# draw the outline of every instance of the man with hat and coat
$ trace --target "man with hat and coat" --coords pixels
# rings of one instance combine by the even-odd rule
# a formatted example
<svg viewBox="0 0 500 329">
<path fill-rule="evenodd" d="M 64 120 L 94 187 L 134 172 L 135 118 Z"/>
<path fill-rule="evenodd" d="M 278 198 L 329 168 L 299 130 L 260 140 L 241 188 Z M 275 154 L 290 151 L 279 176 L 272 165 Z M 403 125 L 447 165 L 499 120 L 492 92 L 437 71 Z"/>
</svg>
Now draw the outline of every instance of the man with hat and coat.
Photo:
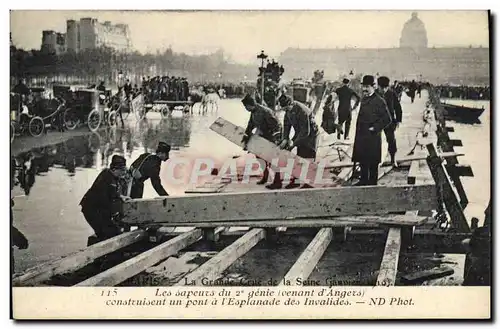
<svg viewBox="0 0 500 329">
<path fill-rule="evenodd" d="M 279 101 L 280 107 L 285 110 L 283 139 L 280 144 L 280 148 L 290 150 L 297 146 L 297 156 L 314 161 L 316 157 L 319 129 L 316 123 L 313 111 L 302 103 L 293 100 L 290 96 L 284 94 L 280 96 Z M 292 188 L 300 185 L 295 183 L 295 178 L 293 178 L 289 185 L 284 188 Z M 294 135 L 292 139 L 290 139 L 290 133 L 292 126 L 294 129 Z"/>
<path fill-rule="evenodd" d="M 360 98 L 358 94 L 353 90 L 349 86 L 350 79 L 344 78 L 342 82 L 343 82 L 343 86 L 334 90 L 339 102 L 338 109 L 338 122 L 337 139 L 341 139 L 341 131 L 345 132 L 344 133 L 344 139 L 348 139 L 349 135 L 352 117 L 352 110 L 357 108 L 360 102 Z M 355 98 L 355 103 L 352 108 L 351 102 L 352 98 Z M 346 127 L 343 129 L 344 122 Z"/>
<path fill-rule="evenodd" d="M 393 166 L 397 166 L 395 159 L 395 155 L 397 151 L 397 145 L 395 136 L 395 132 L 398 126 L 402 120 L 402 108 L 397 96 L 393 90 L 389 88 L 390 79 L 386 76 L 382 76 L 378 78 L 377 83 L 379 87 L 377 91 L 379 95 L 383 97 L 387 105 L 391 118 L 391 123 L 384 129 L 384 133 L 388 144 L 388 152 L 391 158 L 391 163 Z"/>
<path fill-rule="evenodd" d="M 114 155 L 109 168 L 103 169 L 96 179 L 93 184 L 83 197 L 80 203 L 82 212 L 86 220 L 93 230 L 99 241 L 105 240 L 121 233 L 121 228 L 111 219 L 118 211 L 117 207 L 121 198 L 119 179 L 126 174 L 126 161 L 124 157 L 118 155 Z"/>
<path fill-rule="evenodd" d="M 355 139 L 353 149 L 353 163 L 360 163 L 361 177 L 360 182 L 356 185 L 377 185 L 378 175 L 378 166 L 381 161 L 381 132 L 391 123 L 392 119 L 384 99 L 375 92 L 375 78 L 371 75 L 365 75 L 362 80 L 363 97 L 357 119 Z"/>
<path fill-rule="evenodd" d="M 256 129 L 256 133 L 267 140 L 278 145 L 281 140 L 282 127 L 280 121 L 272 110 L 265 106 L 258 104 L 255 98 L 248 94 L 242 99 L 242 102 L 247 111 L 251 113 L 244 136 L 242 141 L 245 145 L 245 149 L 253 130 Z M 276 172 L 274 178 L 273 183 L 268 186 L 275 188 L 281 188 L 282 184 L 279 172 Z M 266 162 L 263 177 L 257 184 L 266 184 L 269 176 L 269 163 Z"/>
<path fill-rule="evenodd" d="M 130 172 L 132 176 L 131 185 L 130 185 L 128 194 L 132 199 L 143 198 L 144 182 L 149 179 L 153 187 L 159 196 L 168 196 L 168 194 L 161 184 L 161 180 L 159 175 L 161 166 L 161 163 L 169 159 L 170 145 L 164 142 L 159 142 L 155 153 L 145 153 L 139 156 L 132 164 L 130 168 Z"/>
</svg>

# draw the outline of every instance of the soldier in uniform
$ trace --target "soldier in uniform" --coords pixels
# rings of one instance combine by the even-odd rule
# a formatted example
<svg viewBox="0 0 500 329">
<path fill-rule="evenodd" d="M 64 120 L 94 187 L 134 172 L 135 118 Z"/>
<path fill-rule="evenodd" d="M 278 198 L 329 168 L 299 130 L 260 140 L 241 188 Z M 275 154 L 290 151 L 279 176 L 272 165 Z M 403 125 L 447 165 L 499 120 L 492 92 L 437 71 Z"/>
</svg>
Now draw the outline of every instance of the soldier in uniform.
<svg viewBox="0 0 500 329">
<path fill-rule="evenodd" d="M 349 86 L 349 79 L 345 78 L 344 77 L 343 81 L 343 86 L 335 90 L 339 103 L 338 108 L 338 127 L 340 128 L 337 132 L 337 139 L 341 139 L 341 131 L 343 130 L 344 134 L 344 140 L 349 138 L 350 127 L 352 118 L 352 110 L 357 108 L 358 104 L 359 106 L 360 99 L 359 95 L 353 90 Z M 351 102 L 352 98 L 356 99 L 354 107 L 351 106 Z M 345 122 L 345 128 L 343 128 Z"/>
<path fill-rule="evenodd" d="M 365 75 L 362 80 L 363 97 L 359 113 L 357 119 L 355 139 L 353 149 L 353 163 L 360 163 L 361 177 L 360 182 L 356 185 L 377 185 L 378 177 L 378 166 L 381 161 L 381 132 L 391 123 L 392 119 L 384 99 L 379 96 L 375 91 L 375 78 L 371 75 Z"/>
<path fill-rule="evenodd" d="M 121 233 L 121 229 L 113 222 L 112 217 L 118 210 L 116 206 L 121 197 L 119 183 L 119 179 L 126 174 L 126 160 L 122 156 L 114 155 L 109 168 L 102 170 L 91 187 L 84 196 L 80 203 L 82 212 L 85 218 L 94 231 L 97 239 L 101 241 L 117 235 Z"/>
<path fill-rule="evenodd" d="M 279 101 L 280 107 L 285 110 L 283 139 L 280 144 L 280 148 L 290 150 L 297 146 L 297 156 L 314 161 L 316 157 L 317 145 L 319 129 L 316 123 L 313 111 L 303 104 L 297 101 L 293 101 L 290 96 L 284 94 L 280 96 Z M 300 185 L 295 183 L 295 178 L 293 178 L 291 182 L 284 188 L 292 188 Z M 292 126 L 295 132 L 294 137 L 290 139 L 290 132 Z"/>
<path fill-rule="evenodd" d="M 156 153 L 145 153 L 139 156 L 132 164 L 130 168 L 132 179 L 129 196 L 134 199 L 143 197 L 144 182 L 149 178 L 153 187 L 159 196 L 168 196 L 168 194 L 161 184 L 161 180 L 159 175 L 161 166 L 161 163 L 169 159 L 170 145 L 163 142 L 160 142 L 157 147 Z"/>
<path fill-rule="evenodd" d="M 267 140 L 278 145 L 281 140 L 282 127 L 280 121 L 272 110 L 262 105 L 258 104 L 254 97 L 247 94 L 242 100 L 242 102 L 245 107 L 251 114 L 242 142 L 245 144 L 245 148 L 254 129 L 257 129 L 256 133 Z M 278 171 L 274 177 L 273 183 L 267 187 L 275 188 L 277 189 L 282 187 L 281 177 Z M 263 184 L 267 183 L 269 175 L 269 168 L 270 164 L 266 162 L 263 177 L 257 184 Z"/>
<path fill-rule="evenodd" d="M 397 151 L 397 145 L 395 136 L 395 132 L 402 120 L 402 110 L 401 105 L 396 94 L 389 87 L 390 78 L 384 76 L 380 76 L 377 81 L 379 87 L 378 91 L 379 95 L 383 97 L 387 105 L 391 118 L 391 122 L 384 130 L 384 131 L 388 145 L 388 152 L 391 158 L 391 163 L 393 166 L 397 166 L 395 159 L 395 155 Z"/>
</svg>

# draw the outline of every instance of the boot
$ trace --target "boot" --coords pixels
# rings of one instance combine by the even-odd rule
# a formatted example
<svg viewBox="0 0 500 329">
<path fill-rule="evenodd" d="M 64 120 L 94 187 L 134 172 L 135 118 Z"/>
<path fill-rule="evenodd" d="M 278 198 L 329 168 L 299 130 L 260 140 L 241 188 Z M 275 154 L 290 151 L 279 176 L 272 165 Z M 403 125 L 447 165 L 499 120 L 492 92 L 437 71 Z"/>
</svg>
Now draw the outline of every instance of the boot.
<svg viewBox="0 0 500 329">
<path fill-rule="evenodd" d="M 299 187 L 301 185 L 298 183 L 296 183 L 296 179 L 294 178 L 293 177 L 289 184 L 285 186 L 285 189 L 291 189 Z"/>
<path fill-rule="evenodd" d="M 280 175 L 280 173 L 275 173 L 274 179 L 272 183 L 272 184 L 266 186 L 267 189 L 272 189 L 270 190 L 277 189 L 281 189 L 282 187 L 282 183 Z"/>
<path fill-rule="evenodd" d="M 395 154 L 392 154 L 390 155 L 391 159 L 391 164 L 395 169 L 396 167 L 397 169 L 398 165 L 395 159 Z"/>
<path fill-rule="evenodd" d="M 257 184 L 260 185 L 266 184 L 268 180 L 269 173 L 269 169 L 266 165 L 266 169 L 265 167 L 263 175 L 261 179 L 261 180 L 258 181 Z"/>
</svg>

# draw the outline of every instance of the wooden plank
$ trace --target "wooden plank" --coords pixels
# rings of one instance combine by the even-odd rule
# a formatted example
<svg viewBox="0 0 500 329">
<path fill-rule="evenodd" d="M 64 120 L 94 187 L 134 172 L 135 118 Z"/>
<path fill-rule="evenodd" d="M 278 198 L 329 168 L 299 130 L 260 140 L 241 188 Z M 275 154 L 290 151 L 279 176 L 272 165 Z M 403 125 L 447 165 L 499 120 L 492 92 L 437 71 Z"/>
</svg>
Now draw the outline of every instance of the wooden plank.
<svg viewBox="0 0 500 329">
<path fill-rule="evenodd" d="M 395 227 L 389 230 L 382 260 L 379 272 L 376 283 L 377 286 L 395 286 L 398 264 L 399 258 L 399 254 L 401 247 L 401 228 Z"/>
<path fill-rule="evenodd" d="M 422 154 L 409 155 L 395 159 L 398 164 L 408 162 L 419 160 L 426 160 L 427 155 Z M 347 168 L 353 166 L 353 162 L 338 162 L 332 163 L 326 165 L 325 169 L 342 168 Z M 463 156 L 463 153 L 451 152 L 445 152 L 437 154 L 440 158 L 450 158 L 454 157 Z M 381 165 L 381 167 L 391 166 L 392 164 L 388 161 L 384 161 Z"/>
<path fill-rule="evenodd" d="M 48 280 L 54 276 L 75 271 L 91 263 L 98 258 L 144 239 L 148 236 L 144 230 L 137 230 L 125 233 L 90 246 L 83 250 L 64 257 L 38 266 L 28 270 L 18 276 L 13 278 L 13 285 L 31 285 Z"/>
<path fill-rule="evenodd" d="M 450 139 L 449 142 L 451 146 L 456 147 L 462 147 L 463 145 L 462 140 L 454 139 Z"/>
<path fill-rule="evenodd" d="M 251 220 L 246 220 L 242 221 L 238 220 L 214 221 L 206 222 L 174 222 L 161 225 L 175 227 L 219 227 L 217 226 L 226 227 L 240 226 L 247 227 L 269 227 L 273 228 L 282 226 L 285 227 L 328 227 L 351 226 L 367 226 L 371 227 L 379 225 L 419 226 L 428 221 L 427 217 L 420 216 L 415 218 L 404 215 L 388 215 L 384 216 L 367 216 L 345 217 L 315 218 L 291 219 L 273 219 Z"/>
<path fill-rule="evenodd" d="M 422 210 L 434 210 L 437 206 L 435 184 L 409 186 L 411 185 L 393 187 L 389 186 L 366 186 L 342 188 L 324 188 L 289 190 L 264 191 L 199 195 L 190 195 L 159 197 L 152 199 L 136 199 L 124 202 L 122 206 L 123 221 L 130 224 L 136 224 L 180 222 L 210 222 L 234 220 L 246 220 L 296 218 L 306 218 L 363 215 L 381 215 L 391 212 L 398 212 L 417 209 Z"/>
<path fill-rule="evenodd" d="M 453 226 L 462 232 L 466 233 L 470 232 L 470 228 L 468 224 L 460 203 L 459 198 L 452 186 L 451 178 L 448 175 L 443 163 L 436 156 L 437 153 L 434 144 L 427 144 L 427 149 L 430 156 L 427 161 L 433 177 L 436 184 L 443 194 L 444 203 L 452 221 Z"/>
<path fill-rule="evenodd" d="M 292 286 L 298 285 L 309 277 L 324 253 L 332 239 L 333 233 L 331 228 L 322 228 L 317 234 L 285 276 L 284 279 L 289 281 Z"/>
<path fill-rule="evenodd" d="M 201 285 L 201 279 L 214 280 L 218 278 L 220 274 L 239 258 L 246 253 L 265 237 L 265 230 L 260 228 L 258 229 L 253 229 L 234 242 L 194 271 L 186 276 L 174 286 L 181 286 L 185 284 L 192 285 Z"/>
<path fill-rule="evenodd" d="M 402 283 L 421 283 L 425 281 L 443 277 L 450 275 L 454 273 L 453 269 L 449 267 L 443 267 L 437 268 L 432 269 L 413 273 L 402 276 L 401 279 Z"/>
<path fill-rule="evenodd" d="M 416 182 L 418 175 L 419 177 L 420 171 L 420 161 L 415 160 L 417 161 L 411 161 L 410 169 L 408 173 L 407 179 L 407 183 L 411 185 L 414 185 Z"/>
<path fill-rule="evenodd" d="M 473 171 L 470 165 L 461 164 L 458 164 L 454 165 L 446 165 L 446 168 L 451 177 L 453 175 L 457 176 L 474 177 Z"/>
<path fill-rule="evenodd" d="M 90 278 L 75 285 L 76 286 L 112 286 L 116 285 L 156 264 L 162 260 L 177 253 L 181 250 L 199 240 L 202 236 L 202 229 L 193 229 L 165 242 L 122 263 L 97 275 Z"/>
<path fill-rule="evenodd" d="M 153 102 L 153 104 L 157 105 L 162 105 L 160 104 L 167 105 L 193 105 L 193 102 L 191 101 L 173 101 L 158 100 Z"/>
<path fill-rule="evenodd" d="M 284 171 L 279 169 L 286 167 L 289 162 L 292 162 L 293 166 L 289 173 L 294 177 L 299 178 L 305 182 L 314 182 L 316 178 L 316 174 L 319 168 L 318 164 L 307 159 L 302 158 L 291 152 L 286 150 L 282 150 L 273 143 L 257 135 L 252 135 L 247 145 L 247 150 L 260 158 L 270 162 L 273 170 Z M 234 124 L 220 117 L 210 126 L 210 129 L 224 137 L 235 144 L 244 147 L 244 145 L 241 141 L 245 133 L 245 129 Z M 345 181 L 332 174 L 328 175 L 334 183 L 342 184 Z"/>
</svg>

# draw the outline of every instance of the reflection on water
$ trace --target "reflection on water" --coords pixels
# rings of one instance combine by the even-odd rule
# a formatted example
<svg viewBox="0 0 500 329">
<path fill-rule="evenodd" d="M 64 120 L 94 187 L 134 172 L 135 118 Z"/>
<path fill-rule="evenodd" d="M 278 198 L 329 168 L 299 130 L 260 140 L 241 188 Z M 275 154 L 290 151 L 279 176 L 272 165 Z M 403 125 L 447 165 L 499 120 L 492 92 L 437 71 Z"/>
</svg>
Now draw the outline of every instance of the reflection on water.
<svg viewBox="0 0 500 329">
<path fill-rule="evenodd" d="M 53 258 L 70 253 L 85 247 L 87 242 L 87 237 L 93 233 L 81 214 L 78 204 L 101 170 L 108 166 L 114 154 L 124 155 L 129 166 L 142 152 L 154 152 L 159 141 L 165 141 L 172 146 L 171 157 L 182 156 L 193 157 L 201 153 L 217 155 L 223 158 L 241 152 L 240 148 L 208 129 L 210 125 L 218 116 L 223 116 L 240 125 L 245 125 L 249 115 L 238 100 L 223 100 L 218 113 L 184 115 L 179 111 L 175 111 L 169 118 L 162 120 L 159 113 L 148 113 L 147 118 L 137 123 L 131 115 L 124 128 L 106 129 L 97 132 L 71 138 L 62 143 L 32 149 L 15 157 L 15 177 L 16 184 L 12 192 L 15 204 L 13 208 L 15 226 L 26 235 L 30 244 L 27 250 L 14 249 L 15 270 L 19 271 Z M 167 191 L 172 195 L 183 193 L 185 186 L 166 186 Z M 155 197 L 156 193 L 148 181 L 144 190 L 144 197 Z M 160 176 L 165 177 L 165 164 L 163 164 Z"/>
</svg>

